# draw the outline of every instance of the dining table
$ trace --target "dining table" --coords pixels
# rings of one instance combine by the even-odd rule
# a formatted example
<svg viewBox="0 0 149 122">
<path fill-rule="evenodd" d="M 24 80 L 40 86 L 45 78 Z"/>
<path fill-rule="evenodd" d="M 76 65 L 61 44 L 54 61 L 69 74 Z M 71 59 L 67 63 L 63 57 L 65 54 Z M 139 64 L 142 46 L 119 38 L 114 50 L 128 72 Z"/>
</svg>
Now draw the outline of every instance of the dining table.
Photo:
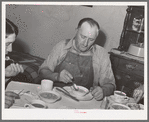
<svg viewBox="0 0 149 122">
<path fill-rule="evenodd" d="M 56 87 L 54 86 L 53 90 L 61 96 L 61 99 L 55 102 L 51 103 L 46 102 L 46 103 L 48 107 L 48 109 L 102 109 L 101 106 L 101 105 L 103 102 L 103 100 L 98 101 L 93 98 L 88 100 L 79 100 L 77 101 L 59 91 L 55 89 Z M 34 98 L 30 99 L 28 97 L 25 99 L 21 99 L 21 97 L 20 95 L 20 99 L 15 99 L 15 103 L 9 108 L 11 109 L 16 108 L 27 109 L 24 106 L 25 104 L 30 103 L 32 99 L 41 99 L 39 98 L 38 98 L 38 94 L 41 87 L 41 85 L 40 84 L 26 83 L 21 82 L 17 81 L 11 81 L 8 85 L 6 89 L 6 91 L 10 91 L 19 92 L 23 90 L 23 92 L 28 92 L 32 93 L 33 97 Z M 36 97 L 33 96 L 37 95 Z"/>
<path fill-rule="evenodd" d="M 45 101 L 40 97 L 39 93 L 42 92 L 41 87 L 42 89 L 41 84 L 36 84 L 23 82 L 15 81 L 11 81 L 8 85 L 6 89 L 6 91 L 12 91 L 17 93 L 20 94 L 20 98 L 15 100 L 14 104 L 9 108 L 12 109 L 28 109 L 24 106 L 27 104 L 32 104 L 30 103 L 34 100 L 39 100 L 43 101 L 46 105 L 47 107 L 45 108 L 50 109 L 97 109 L 95 110 L 102 109 L 109 109 L 110 105 L 115 102 L 112 98 L 115 96 L 113 95 L 104 97 L 101 101 L 100 99 L 99 101 L 94 98 L 90 92 L 84 97 L 78 97 L 71 94 L 66 94 L 67 91 L 71 93 L 68 88 L 70 88 L 70 86 L 65 86 L 58 82 L 56 84 L 58 85 L 53 85 L 53 87 L 52 91 L 59 95 L 60 97 L 60 99 L 59 99 L 54 102 L 49 102 Z M 129 98 L 129 103 L 135 103 L 135 101 L 133 98 Z M 22 94 L 19 93 L 22 92 Z"/>
</svg>

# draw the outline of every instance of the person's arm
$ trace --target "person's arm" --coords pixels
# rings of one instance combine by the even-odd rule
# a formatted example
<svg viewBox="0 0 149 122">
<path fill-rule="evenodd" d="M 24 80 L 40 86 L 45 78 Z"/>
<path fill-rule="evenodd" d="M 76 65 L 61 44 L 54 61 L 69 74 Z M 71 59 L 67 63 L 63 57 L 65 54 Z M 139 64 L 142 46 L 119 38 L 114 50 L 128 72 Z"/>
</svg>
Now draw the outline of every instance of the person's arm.
<svg viewBox="0 0 149 122">
<path fill-rule="evenodd" d="M 93 88 L 91 88 L 91 92 L 94 97 L 96 100 L 100 100 L 104 98 L 106 96 L 110 96 L 112 93 L 113 95 L 113 93 L 115 89 L 115 81 L 112 69 L 111 68 L 111 63 L 109 57 L 109 56 L 105 51 L 101 50 L 100 54 L 98 51 L 99 54 L 96 55 L 96 58 L 100 58 L 101 59 L 95 59 L 94 57 L 95 62 L 97 60 L 98 62 L 98 66 L 100 67 L 95 67 L 93 68 L 98 68 L 100 69 L 96 70 L 100 72 L 96 73 L 97 76 L 95 77 L 99 77 L 96 79 L 98 79 L 95 83 L 97 82 L 99 84 L 94 84 Z"/>
<path fill-rule="evenodd" d="M 63 70 L 59 73 L 53 72 L 49 69 L 45 67 L 46 68 L 43 68 L 41 69 L 39 74 L 40 74 L 41 77 L 45 79 L 49 79 L 53 81 L 60 81 L 66 83 L 72 82 L 73 77 L 72 76 L 68 71 L 64 69 L 65 70 Z"/>
<path fill-rule="evenodd" d="M 66 83 L 71 82 L 73 81 L 71 81 L 72 77 L 71 74 L 67 71 L 66 70 L 62 70 L 60 73 L 54 72 L 57 65 L 61 63 L 63 57 L 66 57 L 63 55 L 67 55 L 65 53 L 61 53 L 65 50 L 63 50 L 65 42 L 61 42 L 59 43 L 55 46 L 51 52 L 48 57 L 40 67 L 38 72 L 40 77 L 43 79 L 49 79 L 53 81 L 61 81 Z"/>
<path fill-rule="evenodd" d="M 109 95 L 113 94 L 114 91 L 116 87 L 115 82 L 115 80 L 111 66 L 111 63 L 109 58 L 107 57 L 104 62 L 101 68 L 101 73 L 99 81 L 100 79 L 100 85 L 103 91 L 103 96 L 111 96 Z"/>
<path fill-rule="evenodd" d="M 58 73 L 56 73 L 54 72 L 55 68 L 58 64 L 59 62 L 58 63 L 60 56 L 61 58 L 61 48 L 63 48 L 62 44 L 60 43 L 58 43 L 58 44 L 54 46 L 47 58 L 39 68 L 38 72 L 39 76 L 43 79 L 49 79 L 53 81 L 56 81 L 57 79 Z"/>
<path fill-rule="evenodd" d="M 57 81 L 58 80 L 58 76 L 59 74 L 55 72 L 53 72 L 47 67 L 45 67 L 41 69 L 39 73 L 40 77 L 42 77 L 44 79 L 49 79 L 53 81 Z"/>
</svg>

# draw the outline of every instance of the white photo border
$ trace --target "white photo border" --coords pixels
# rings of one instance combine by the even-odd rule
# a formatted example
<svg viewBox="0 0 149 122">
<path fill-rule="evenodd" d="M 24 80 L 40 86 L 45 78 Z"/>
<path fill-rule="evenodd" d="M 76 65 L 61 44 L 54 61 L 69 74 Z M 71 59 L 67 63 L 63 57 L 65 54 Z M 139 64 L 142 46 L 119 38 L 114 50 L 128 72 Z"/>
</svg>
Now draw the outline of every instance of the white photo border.
<svg viewBox="0 0 149 122">
<path fill-rule="evenodd" d="M 145 44 L 144 69 L 144 88 L 145 86 L 144 99 L 144 110 L 135 111 L 130 111 L 124 110 L 126 111 L 121 110 L 117 111 L 107 110 L 99 110 L 95 109 L 90 110 L 86 109 L 81 109 L 77 110 L 71 109 L 48 109 L 44 110 L 38 109 L 40 110 L 34 109 L 6 109 L 4 108 L 5 90 L 5 86 L 4 82 L 5 78 L 5 66 L 4 68 L 5 60 L 5 52 L 4 54 L 5 47 L 5 43 L 2 41 L 2 81 L 2 92 L 1 90 L 2 96 L 2 119 L 5 120 L 54 120 L 147 120 L 147 110 L 148 106 L 147 105 L 148 101 L 146 96 L 148 96 L 147 89 L 148 84 L 147 83 L 147 66 L 148 68 L 147 61 L 148 58 L 147 53 L 147 48 L 148 44 L 147 39 L 147 26 L 148 28 L 147 21 L 147 2 L 14 2 L 8 1 L 10 2 L 2 2 L 2 17 L 1 21 L 2 29 L 2 36 L 1 40 L 6 40 L 5 39 L 5 27 L 6 9 L 6 5 L 8 4 L 27 5 L 88 5 L 111 6 L 109 5 L 120 6 L 129 5 L 129 6 L 133 5 L 140 6 L 142 5 L 145 6 L 145 40 Z M 85 115 L 81 113 L 86 112 Z"/>
</svg>

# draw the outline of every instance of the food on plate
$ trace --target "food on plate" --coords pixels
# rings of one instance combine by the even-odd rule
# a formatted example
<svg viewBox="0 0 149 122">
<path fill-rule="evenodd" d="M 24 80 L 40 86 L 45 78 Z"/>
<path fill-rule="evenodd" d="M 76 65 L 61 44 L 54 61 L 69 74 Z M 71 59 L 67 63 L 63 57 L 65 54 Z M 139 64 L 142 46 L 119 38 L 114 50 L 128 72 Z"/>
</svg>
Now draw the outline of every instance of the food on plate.
<svg viewBox="0 0 149 122">
<path fill-rule="evenodd" d="M 73 94 L 79 96 L 77 95 L 82 96 L 86 95 L 89 91 L 88 89 L 82 86 L 78 86 L 78 90 L 74 90 L 74 87 L 73 90 L 72 89 Z"/>
<path fill-rule="evenodd" d="M 40 108 L 44 108 L 44 106 L 40 104 L 36 103 L 31 104 L 35 107 Z"/>
<path fill-rule="evenodd" d="M 57 92 L 53 91 L 40 91 L 38 94 L 41 100 L 42 99 L 44 102 L 53 103 L 60 99 L 61 97 Z"/>
<path fill-rule="evenodd" d="M 140 104 L 134 103 L 128 103 L 127 105 L 130 109 L 135 110 L 143 110 L 143 105 L 141 106 Z"/>
<path fill-rule="evenodd" d="M 79 87 L 77 92 L 84 93 L 85 93 L 87 92 L 83 89 L 79 89 Z"/>
<path fill-rule="evenodd" d="M 114 103 L 110 106 L 110 109 L 121 110 L 129 110 L 131 109 L 127 106 L 122 104 Z"/>
<path fill-rule="evenodd" d="M 56 94 L 48 92 L 44 92 L 40 94 L 40 96 L 46 99 L 58 99 L 58 96 Z"/>
</svg>

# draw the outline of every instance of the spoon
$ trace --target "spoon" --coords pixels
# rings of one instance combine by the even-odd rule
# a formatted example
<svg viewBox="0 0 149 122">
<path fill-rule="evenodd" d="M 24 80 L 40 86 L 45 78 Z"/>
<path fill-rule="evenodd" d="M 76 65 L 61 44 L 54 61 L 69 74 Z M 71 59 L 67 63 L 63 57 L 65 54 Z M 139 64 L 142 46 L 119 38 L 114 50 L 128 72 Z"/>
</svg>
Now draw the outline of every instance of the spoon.
<svg viewBox="0 0 149 122">
<path fill-rule="evenodd" d="M 73 85 L 72 85 L 75 90 L 78 91 L 79 89 L 76 84 L 72 82 Z"/>
<path fill-rule="evenodd" d="M 122 86 L 121 90 L 121 94 L 123 92 L 124 86 Z"/>
<path fill-rule="evenodd" d="M 75 83 L 74 82 L 74 78 L 72 79 L 73 83 L 72 81 L 72 85 L 74 89 L 74 90 L 78 91 L 79 89 Z"/>
</svg>

